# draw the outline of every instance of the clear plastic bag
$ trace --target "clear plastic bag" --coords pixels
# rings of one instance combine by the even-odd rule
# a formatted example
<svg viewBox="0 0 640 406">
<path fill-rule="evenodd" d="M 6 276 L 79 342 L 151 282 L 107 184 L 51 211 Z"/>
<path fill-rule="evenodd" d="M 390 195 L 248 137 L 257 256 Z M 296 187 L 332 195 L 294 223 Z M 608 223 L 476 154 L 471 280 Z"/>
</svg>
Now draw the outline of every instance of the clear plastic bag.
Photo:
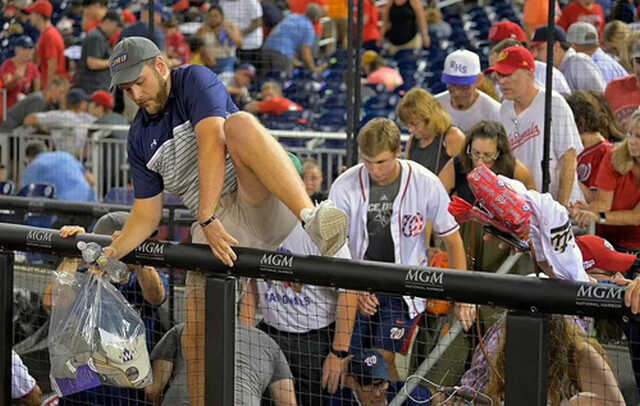
<svg viewBox="0 0 640 406">
<path fill-rule="evenodd" d="M 146 342 L 144 323 L 138 314 L 117 289 L 104 276 L 90 272 L 76 273 L 56 272 L 52 288 L 52 309 L 48 340 L 51 365 L 50 379 L 53 387 L 60 396 L 88 389 L 103 384 L 122 387 L 143 388 L 152 382 L 151 367 Z"/>
</svg>

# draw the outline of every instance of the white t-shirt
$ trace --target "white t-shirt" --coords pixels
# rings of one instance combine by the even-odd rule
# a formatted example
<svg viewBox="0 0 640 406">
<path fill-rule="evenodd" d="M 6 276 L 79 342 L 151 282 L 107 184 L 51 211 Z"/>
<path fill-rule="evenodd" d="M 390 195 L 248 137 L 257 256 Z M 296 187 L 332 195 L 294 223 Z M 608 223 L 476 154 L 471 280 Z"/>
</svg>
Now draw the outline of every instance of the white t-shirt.
<svg viewBox="0 0 640 406">
<path fill-rule="evenodd" d="M 435 96 L 442 106 L 448 111 L 452 118 L 453 125 L 459 128 L 465 133 L 481 120 L 500 121 L 500 117 L 499 113 L 500 107 L 500 103 L 495 100 L 482 91 L 477 91 L 479 96 L 471 107 L 465 110 L 458 110 L 451 105 L 451 99 L 449 91 L 445 91 Z"/>
<path fill-rule="evenodd" d="M 516 115 L 513 101 L 509 100 L 503 101 L 500 111 L 501 121 L 505 129 L 515 156 L 532 172 L 537 190 L 542 191 L 542 164 L 544 145 L 544 123 L 545 91 L 538 88 L 538 93 L 531 104 L 520 114 Z M 558 198 L 559 182 L 561 171 L 561 159 L 568 150 L 574 149 L 577 155 L 584 149 L 575 123 L 573 114 L 565 99 L 555 91 L 552 94 L 552 108 L 550 160 L 549 164 L 550 174 L 550 182 L 549 191 L 554 198 Z M 574 182 L 570 201 L 581 200 L 583 199 L 578 183 L 576 174 L 574 174 Z"/>
<path fill-rule="evenodd" d="M 336 311 L 338 296 L 338 289 L 303 284 L 301 292 L 296 292 L 293 283 L 271 280 L 257 280 L 259 303 L 266 324 L 281 331 L 296 333 L 302 333 L 326 327 L 336 320 Z M 299 223 L 277 250 L 284 254 L 289 253 L 304 255 L 322 255 Z M 334 257 L 351 259 L 346 243 Z"/>
<path fill-rule="evenodd" d="M 12 386 L 11 395 L 12 399 L 19 399 L 30 393 L 33 389 L 36 383 L 35 379 L 30 375 L 28 369 L 24 364 L 18 354 L 12 350 Z"/>
<path fill-rule="evenodd" d="M 241 31 L 247 28 L 253 20 L 262 17 L 262 8 L 260 4 L 257 0 L 224 0 L 219 3 L 224 13 L 225 19 L 234 23 L 238 28 Z M 262 26 L 260 26 L 243 38 L 242 50 L 252 50 L 259 49 L 263 43 L 263 31 Z"/>
</svg>

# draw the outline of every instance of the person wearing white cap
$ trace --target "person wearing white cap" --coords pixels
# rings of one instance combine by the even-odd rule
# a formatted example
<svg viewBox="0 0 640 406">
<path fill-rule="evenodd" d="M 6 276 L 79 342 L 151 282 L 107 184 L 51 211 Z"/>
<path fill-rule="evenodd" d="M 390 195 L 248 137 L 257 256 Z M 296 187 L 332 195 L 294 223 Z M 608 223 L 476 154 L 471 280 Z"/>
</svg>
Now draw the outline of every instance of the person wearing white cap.
<svg viewBox="0 0 640 406">
<path fill-rule="evenodd" d="M 479 58 L 477 54 L 467 50 L 457 50 L 448 55 L 445 60 L 442 76 L 442 82 L 446 84 L 448 90 L 437 95 L 435 97 L 451 116 L 453 125 L 459 128 L 465 133 L 478 122 L 482 120 L 499 121 L 500 117 L 500 104 L 488 95 L 478 90 L 478 86 L 484 78 L 481 73 Z"/>
<path fill-rule="evenodd" d="M 619 63 L 600 48 L 599 43 L 598 33 L 594 25 L 587 22 L 576 22 L 570 26 L 567 35 L 567 40 L 576 51 L 584 53 L 590 56 L 592 60 L 599 69 L 605 82 L 608 84 L 613 80 L 627 76 L 628 72 Z"/>
</svg>

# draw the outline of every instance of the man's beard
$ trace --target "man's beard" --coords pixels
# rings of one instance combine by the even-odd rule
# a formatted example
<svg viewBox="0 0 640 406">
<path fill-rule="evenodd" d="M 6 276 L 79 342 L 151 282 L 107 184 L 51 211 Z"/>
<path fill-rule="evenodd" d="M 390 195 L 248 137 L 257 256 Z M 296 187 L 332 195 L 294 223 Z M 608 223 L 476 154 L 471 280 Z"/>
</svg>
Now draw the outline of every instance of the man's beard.
<svg viewBox="0 0 640 406">
<path fill-rule="evenodd" d="M 158 106 L 158 110 L 152 114 L 156 114 L 163 109 L 166 104 L 169 95 L 168 86 L 168 81 L 163 78 L 154 68 L 153 73 L 157 80 L 159 85 L 159 89 L 157 95 L 153 100 Z"/>
</svg>

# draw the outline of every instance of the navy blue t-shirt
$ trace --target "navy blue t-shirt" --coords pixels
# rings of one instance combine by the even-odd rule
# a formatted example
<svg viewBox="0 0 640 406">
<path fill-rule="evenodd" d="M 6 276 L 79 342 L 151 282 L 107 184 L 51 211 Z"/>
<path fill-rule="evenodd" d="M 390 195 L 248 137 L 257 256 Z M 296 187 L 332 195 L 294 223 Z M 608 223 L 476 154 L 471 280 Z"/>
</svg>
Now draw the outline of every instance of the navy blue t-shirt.
<svg viewBox="0 0 640 406">
<path fill-rule="evenodd" d="M 143 109 L 139 110 L 130 128 L 128 140 L 128 156 L 133 180 L 135 199 L 141 199 L 153 197 L 165 190 L 180 196 L 187 207 L 196 215 L 199 198 L 198 163 L 198 147 L 194 129 L 199 121 L 208 117 L 220 117 L 225 118 L 238 110 L 229 95 L 224 85 L 214 73 L 204 66 L 186 66 L 171 71 L 171 89 L 165 108 L 157 114 L 152 116 Z M 223 195 L 235 191 L 238 187 L 232 160 L 227 156 L 225 173 L 220 175 L 225 177 Z"/>
</svg>

